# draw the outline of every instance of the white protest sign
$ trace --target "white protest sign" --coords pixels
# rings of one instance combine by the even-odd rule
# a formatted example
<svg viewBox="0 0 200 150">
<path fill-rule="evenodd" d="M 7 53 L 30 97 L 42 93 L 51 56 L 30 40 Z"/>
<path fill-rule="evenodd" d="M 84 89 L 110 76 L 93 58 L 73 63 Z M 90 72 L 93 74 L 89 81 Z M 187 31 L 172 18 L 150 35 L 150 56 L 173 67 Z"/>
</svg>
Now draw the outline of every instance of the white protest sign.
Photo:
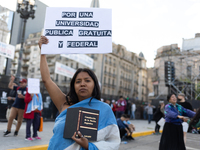
<svg viewBox="0 0 200 150">
<path fill-rule="evenodd" d="M 93 67 L 93 59 L 88 56 L 84 54 L 61 54 L 61 56 L 65 57 L 78 62 L 92 69 Z"/>
<path fill-rule="evenodd" d="M 46 7 L 46 14 L 44 27 L 44 31 L 43 35 L 49 39 L 49 44 L 42 44 L 41 54 L 75 54 L 80 53 L 78 54 L 91 53 L 112 53 L 112 13 L 111 9 L 89 8 L 75 8 L 53 7 Z"/>
<path fill-rule="evenodd" d="M 35 94 L 36 94 L 40 93 L 40 80 L 39 79 L 29 78 L 28 79 L 28 93 Z"/>
<path fill-rule="evenodd" d="M 65 76 L 72 78 L 74 74 L 76 71 L 76 70 L 72 68 L 62 64 L 58 62 L 56 62 L 55 69 L 55 73 Z"/>
<path fill-rule="evenodd" d="M 15 48 L 14 46 L 10 45 L 0 42 L 0 55 L 1 55 L 8 58 L 13 59 L 14 58 Z"/>
<path fill-rule="evenodd" d="M 157 124 L 161 126 L 164 126 L 165 122 L 165 119 L 162 117 L 158 122 Z"/>
</svg>

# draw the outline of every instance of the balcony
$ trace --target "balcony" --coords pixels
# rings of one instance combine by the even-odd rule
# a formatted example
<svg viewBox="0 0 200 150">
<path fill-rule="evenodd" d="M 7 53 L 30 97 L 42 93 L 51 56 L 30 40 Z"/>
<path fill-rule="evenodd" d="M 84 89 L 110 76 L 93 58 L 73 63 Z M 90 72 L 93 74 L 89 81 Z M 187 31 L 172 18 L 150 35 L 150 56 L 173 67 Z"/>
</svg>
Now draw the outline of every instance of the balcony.
<svg viewBox="0 0 200 150">
<path fill-rule="evenodd" d="M 28 49 L 24 51 L 24 54 L 30 54 L 32 52 L 30 51 L 32 50 Z"/>
<path fill-rule="evenodd" d="M 28 74 L 28 72 L 26 71 L 22 71 L 21 73 L 22 75 L 27 76 Z"/>
<path fill-rule="evenodd" d="M 50 71 L 50 74 L 54 74 L 54 69 L 50 69 L 49 73 Z"/>
<path fill-rule="evenodd" d="M 56 64 L 50 61 L 49 63 L 48 61 L 48 66 L 54 66 Z"/>
<path fill-rule="evenodd" d="M 29 61 L 30 59 L 30 57 L 25 57 L 24 56 L 23 61 Z"/>
<path fill-rule="evenodd" d="M 17 67 L 11 67 L 11 70 L 17 70 Z"/>
<path fill-rule="evenodd" d="M 19 47 L 18 49 L 15 49 L 15 52 L 19 52 L 20 51 Z"/>
<path fill-rule="evenodd" d="M 17 59 L 16 61 L 15 59 L 11 61 L 13 64 L 17 64 Z"/>
<path fill-rule="evenodd" d="M 27 64 L 23 64 L 22 67 L 24 68 L 28 68 L 30 66 Z"/>
<path fill-rule="evenodd" d="M 46 55 L 46 58 L 53 58 L 57 55 L 51 55 L 53 54 L 50 55 Z"/>
</svg>

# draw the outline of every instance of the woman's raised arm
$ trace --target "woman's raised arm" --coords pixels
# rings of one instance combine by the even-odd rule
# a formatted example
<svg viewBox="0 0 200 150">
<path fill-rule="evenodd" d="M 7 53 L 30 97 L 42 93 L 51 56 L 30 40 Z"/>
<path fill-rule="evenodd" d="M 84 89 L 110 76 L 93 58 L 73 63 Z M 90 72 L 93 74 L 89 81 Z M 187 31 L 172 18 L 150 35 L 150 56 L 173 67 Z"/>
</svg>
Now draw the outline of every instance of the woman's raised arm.
<svg viewBox="0 0 200 150">
<path fill-rule="evenodd" d="M 40 64 L 40 68 L 42 79 L 43 82 L 53 102 L 57 108 L 60 113 L 63 106 L 66 101 L 66 96 L 52 80 L 51 80 L 48 66 L 46 58 L 46 56 L 42 54 L 41 57 Z M 41 36 L 41 37 L 38 44 L 39 44 L 40 50 L 42 45 L 43 44 L 48 44 L 49 41 L 48 40 L 45 36 Z"/>
</svg>

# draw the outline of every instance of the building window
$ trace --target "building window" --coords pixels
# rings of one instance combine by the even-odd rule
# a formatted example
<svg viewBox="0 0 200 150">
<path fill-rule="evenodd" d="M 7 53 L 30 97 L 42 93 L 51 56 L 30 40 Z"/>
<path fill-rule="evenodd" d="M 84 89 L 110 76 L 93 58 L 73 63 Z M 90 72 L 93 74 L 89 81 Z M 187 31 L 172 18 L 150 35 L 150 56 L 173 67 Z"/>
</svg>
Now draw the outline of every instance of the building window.
<svg viewBox="0 0 200 150">
<path fill-rule="evenodd" d="M 108 80 L 108 84 L 110 84 L 110 77 Z"/>
<path fill-rule="evenodd" d="M 94 58 L 94 54 L 91 54 L 91 58 L 95 59 Z"/>
<path fill-rule="evenodd" d="M 64 81 L 67 81 L 67 77 L 64 77 Z"/>
<path fill-rule="evenodd" d="M 111 73 L 111 68 L 109 68 L 109 73 Z"/>
<path fill-rule="evenodd" d="M 113 74 L 115 74 L 115 69 L 113 69 Z"/>
<path fill-rule="evenodd" d="M 35 70 L 35 68 L 32 68 L 31 70 L 32 74 Z"/>
<path fill-rule="evenodd" d="M 192 74 L 192 67 L 191 66 L 187 66 L 187 77 L 190 78 L 191 78 Z"/>
<path fill-rule="evenodd" d="M 106 61 L 107 61 L 107 57 L 106 54 L 104 58 L 105 60 Z"/>
<path fill-rule="evenodd" d="M 71 63 L 71 68 L 73 68 L 73 63 Z"/>
<path fill-rule="evenodd" d="M 107 72 L 107 67 L 105 65 L 105 72 Z"/>
<path fill-rule="evenodd" d="M 55 81 L 58 81 L 58 74 L 56 74 L 56 78 Z"/>
<path fill-rule="evenodd" d="M 104 77 L 104 83 L 106 83 L 106 77 Z"/>
<path fill-rule="evenodd" d="M 112 58 L 110 56 L 109 58 L 109 63 L 113 62 L 112 61 Z"/>
<path fill-rule="evenodd" d="M 110 89 L 108 89 L 108 95 L 110 95 Z"/>
<path fill-rule="evenodd" d="M 77 62 L 76 64 L 76 69 L 80 68 L 79 67 L 79 64 Z"/>
<path fill-rule="evenodd" d="M 113 78 L 112 84 L 114 85 L 114 80 Z"/>
</svg>

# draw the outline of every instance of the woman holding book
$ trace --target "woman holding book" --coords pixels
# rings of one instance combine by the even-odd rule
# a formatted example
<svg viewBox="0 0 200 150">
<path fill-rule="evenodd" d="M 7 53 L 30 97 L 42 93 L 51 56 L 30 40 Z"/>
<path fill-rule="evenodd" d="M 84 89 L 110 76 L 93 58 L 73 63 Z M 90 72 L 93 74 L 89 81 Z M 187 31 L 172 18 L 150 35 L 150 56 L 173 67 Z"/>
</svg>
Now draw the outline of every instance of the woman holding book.
<svg viewBox="0 0 200 150">
<path fill-rule="evenodd" d="M 184 141 L 183 136 L 183 132 L 182 123 L 185 118 L 183 117 L 186 116 L 187 116 L 191 118 L 194 117 L 195 114 L 196 113 L 188 109 L 186 109 L 180 105 L 177 104 L 177 99 L 175 95 L 173 94 L 169 94 L 167 97 L 167 101 L 169 102 L 165 107 L 165 123 L 162 134 L 159 147 L 159 150 L 186 150 Z"/>
<path fill-rule="evenodd" d="M 50 141 L 49 145 L 48 150 L 62 149 L 69 150 L 80 150 L 78 149 L 85 150 L 115 150 L 119 148 L 120 142 L 119 130 L 118 129 L 115 117 L 110 107 L 106 104 L 100 101 L 101 94 L 100 89 L 96 75 L 89 69 L 78 69 L 71 80 L 70 87 L 68 94 L 64 94 L 52 80 L 51 80 L 45 55 L 41 55 L 40 67 L 42 79 L 47 90 L 52 100 L 59 111 L 60 115 L 56 118 L 55 125 L 53 130 L 54 134 Z M 89 142 L 87 138 L 79 132 L 75 132 L 71 139 L 67 139 L 63 138 L 66 117 L 68 108 L 74 108 L 77 107 L 82 107 L 86 108 L 99 110 L 99 118 L 97 136 L 97 141 Z M 39 44 L 39 48 L 43 44 L 48 44 L 48 39 L 42 35 Z M 75 134 L 78 134 L 79 138 L 76 138 Z"/>
</svg>

